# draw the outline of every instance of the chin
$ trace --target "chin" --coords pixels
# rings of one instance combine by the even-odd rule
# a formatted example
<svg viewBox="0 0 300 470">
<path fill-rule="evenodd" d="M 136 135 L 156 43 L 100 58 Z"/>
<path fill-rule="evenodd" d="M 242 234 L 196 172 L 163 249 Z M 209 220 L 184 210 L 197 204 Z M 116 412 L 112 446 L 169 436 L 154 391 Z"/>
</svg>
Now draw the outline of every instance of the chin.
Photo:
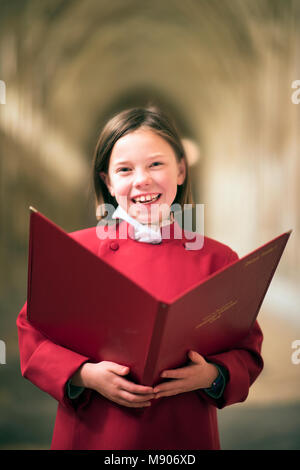
<svg viewBox="0 0 300 470">
<path fill-rule="evenodd" d="M 146 224 L 157 224 L 170 216 L 170 206 L 165 203 L 163 204 L 155 204 L 149 205 L 144 207 L 139 204 L 131 204 L 129 208 L 129 215 L 134 218 L 141 223 Z"/>
</svg>

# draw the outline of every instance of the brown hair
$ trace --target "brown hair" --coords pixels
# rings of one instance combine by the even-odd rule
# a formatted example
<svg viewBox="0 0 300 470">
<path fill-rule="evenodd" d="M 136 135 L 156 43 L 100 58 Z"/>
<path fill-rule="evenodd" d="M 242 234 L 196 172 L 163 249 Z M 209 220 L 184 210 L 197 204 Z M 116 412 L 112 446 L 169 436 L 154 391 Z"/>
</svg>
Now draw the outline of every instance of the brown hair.
<svg viewBox="0 0 300 470">
<path fill-rule="evenodd" d="M 106 124 L 100 134 L 95 148 L 93 160 L 93 183 L 95 194 L 96 213 L 99 205 L 105 204 L 110 204 L 117 208 L 117 201 L 110 193 L 106 185 L 100 176 L 100 172 L 108 173 L 110 156 L 114 145 L 121 137 L 141 127 L 150 129 L 166 140 L 172 147 L 175 153 L 178 163 L 183 157 L 186 167 L 186 175 L 184 183 L 177 188 L 177 193 L 173 203 L 180 204 L 183 211 L 185 204 L 193 204 L 188 163 L 182 143 L 175 125 L 169 117 L 156 106 L 151 105 L 146 107 L 136 107 L 122 111 L 111 118 Z M 106 214 L 95 216 L 100 221 Z"/>
</svg>

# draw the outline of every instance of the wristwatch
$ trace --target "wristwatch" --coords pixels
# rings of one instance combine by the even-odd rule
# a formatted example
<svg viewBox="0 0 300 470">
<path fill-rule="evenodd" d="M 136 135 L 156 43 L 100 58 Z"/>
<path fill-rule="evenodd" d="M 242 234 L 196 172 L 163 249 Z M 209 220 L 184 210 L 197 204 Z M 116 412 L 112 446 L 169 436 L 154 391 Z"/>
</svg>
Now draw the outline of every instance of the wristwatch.
<svg viewBox="0 0 300 470">
<path fill-rule="evenodd" d="M 217 392 L 219 389 L 223 384 L 224 380 L 222 375 L 218 367 L 218 370 L 219 372 L 217 377 L 213 382 L 211 386 L 211 387 L 204 389 L 207 391 L 213 392 Z"/>
<path fill-rule="evenodd" d="M 207 394 L 213 398 L 217 399 L 221 397 L 224 391 L 227 380 L 227 372 L 225 367 L 215 364 L 214 364 L 217 368 L 219 373 L 217 377 L 213 382 L 211 386 L 211 387 L 202 389 L 207 393 Z"/>
</svg>

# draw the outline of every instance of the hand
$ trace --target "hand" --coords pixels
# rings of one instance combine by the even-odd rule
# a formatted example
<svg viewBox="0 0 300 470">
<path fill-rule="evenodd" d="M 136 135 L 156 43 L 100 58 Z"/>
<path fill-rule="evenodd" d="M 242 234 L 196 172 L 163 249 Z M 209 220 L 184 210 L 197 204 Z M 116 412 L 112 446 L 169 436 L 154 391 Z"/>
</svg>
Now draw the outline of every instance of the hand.
<svg viewBox="0 0 300 470">
<path fill-rule="evenodd" d="M 207 388 L 211 386 L 212 382 L 218 377 L 218 370 L 216 366 L 207 362 L 203 356 L 194 351 L 189 351 L 188 356 L 191 360 L 191 364 L 181 368 L 170 370 L 166 370 L 162 372 L 161 377 L 164 378 L 176 379 L 163 383 L 161 383 L 154 387 L 155 398 L 170 396 L 203 388 Z"/>
<path fill-rule="evenodd" d="M 102 361 L 98 363 L 85 363 L 74 375 L 72 379 L 72 383 L 78 386 L 82 386 L 93 389 L 105 397 L 114 402 L 124 406 L 138 408 L 152 405 L 151 404 L 150 400 L 154 398 L 153 388 L 148 386 L 138 385 L 122 377 L 128 374 L 130 370 L 129 368 L 113 362 L 106 361 Z"/>
</svg>

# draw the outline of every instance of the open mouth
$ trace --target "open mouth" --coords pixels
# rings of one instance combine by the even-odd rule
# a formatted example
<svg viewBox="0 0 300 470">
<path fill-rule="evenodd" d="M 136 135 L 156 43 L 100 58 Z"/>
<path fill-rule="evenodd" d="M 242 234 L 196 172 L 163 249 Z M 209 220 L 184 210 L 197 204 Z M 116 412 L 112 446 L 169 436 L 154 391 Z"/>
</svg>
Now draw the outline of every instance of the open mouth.
<svg viewBox="0 0 300 470">
<path fill-rule="evenodd" d="M 133 198 L 131 199 L 134 203 L 149 204 L 153 203 L 154 202 L 158 201 L 161 196 L 161 194 L 158 194 L 158 195 L 151 196 L 153 195 L 146 196 L 142 196 L 137 198 Z"/>
</svg>

